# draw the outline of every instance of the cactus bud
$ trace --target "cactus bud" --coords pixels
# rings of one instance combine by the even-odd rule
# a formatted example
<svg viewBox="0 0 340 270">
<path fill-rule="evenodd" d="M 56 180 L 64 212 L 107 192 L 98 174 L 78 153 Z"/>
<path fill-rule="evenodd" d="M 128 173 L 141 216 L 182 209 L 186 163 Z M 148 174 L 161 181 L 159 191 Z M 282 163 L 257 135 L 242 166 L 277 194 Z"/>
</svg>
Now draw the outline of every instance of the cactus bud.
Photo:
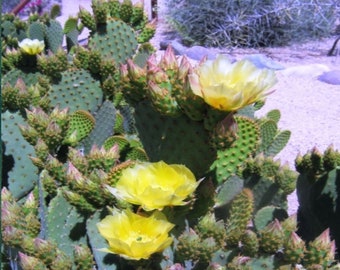
<svg viewBox="0 0 340 270">
<path fill-rule="evenodd" d="M 197 229 L 198 233 L 202 239 L 212 237 L 215 241 L 217 243 L 222 247 L 226 246 L 225 245 L 226 232 L 225 231 L 224 223 L 222 220 L 216 221 L 214 215 L 210 213 L 209 213 L 203 217 L 199 222 L 197 226 Z"/>
<path fill-rule="evenodd" d="M 39 159 L 44 160 L 46 159 L 49 153 L 49 149 L 46 143 L 40 138 L 38 138 L 38 139 L 35 146 L 34 147 L 36 154 Z"/>
<path fill-rule="evenodd" d="M 176 57 L 173 49 L 171 45 L 169 45 L 165 51 L 165 52 L 159 64 L 159 65 L 162 69 L 166 71 L 169 70 L 177 71 L 178 69 L 178 65 Z"/>
<path fill-rule="evenodd" d="M 26 214 L 33 211 L 35 213 L 37 210 L 38 206 L 38 202 L 35 198 L 33 192 L 30 192 L 23 206 L 23 210 L 25 214 Z"/>
<path fill-rule="evenodd" d="M 8 202 L 13 203 L 15 201 L 13 196 L 9 190 L 5 187 L 3 187 L 1 191 L 1 203 Z"/>
<path fill-rule="evenodd" d="M 63 133 L 61 127 L 54 121 L 53 121 L 49 123 L 45 131 L 44 137 L 45 139 L 46 144 L 52 149 L 58 145 L 61 144 L 63 137 Z"/>
<path fill-rule="evenodd" d="M 161 114 L 175 117 L 180 115 L 181 111 L 175 99 L 171 95 L 168 89 L 169 85 L 169 83 L 168 82 L 166 86 L 165 83 L 161 84 L 165 87 L 161 87 L 153 81 L 149 81 L 148 86 L 150 97 L 154 106 Z"/>
<path fill-rule="evenodd" d="M 260 247 L 264 252 L 269 253 L 273 253 L 277 252 L 278 249 L 280 249 L 283 243 L 283 236 L 284 236 L 281 224 L 280 223 L 276 218 L 275 220 L 266 226 L 260 233 Z"/>
<path fill-rule="evenodd" d="M 68 164 L 68 168 L 66 174 L 67 181 L 71 184 L 70 185 L 80 190 L 84 188 L 85 184 L 86 181 L 84 177 L 78 170 L 70 161 Z"/>
<path fill-rule="evenodd" d="M 187 57 L 184 55 L 181 60 L 178 70 L 178 74 L 177 78 L 179 81 L 183 83 L 186 82 L 187 77 L 189 73 L 192 73 L 192 66 L 189 61 Z"/>
<path fill-rule="evenodd" d="M 306 265 L 311 265 L 318 264 L 322 265 L 327 264 L 328 261 L 334 259 L 334 244 L 335 243 L 330 240 L 329 229 L 327 229 L 324 231 L 316 238 L 308 244 L 306 252 L 305 251 L 304 261 Z"/>
<path fill-rule="evenodd" d="M 224 149 L 232 145 L 234 141 L 238 138 L 237 134 L 238 130 L 238 127 L 236 122 L 233 116 L 233 113 L 229 113 L 224 119 L 217 124 L 212 133 L 211 138 L 211 142 L 213 146 L 216 149 Z"/>
<path fill-rule="evenodd" d="M 259 241 L 257 237 L 256 233 L 250 230 L 246 230 L 244 234 L 243 234 L 241 238 L 242 248 L 243 254 L 247 256 L 255 257 L 258 252 L 259 248 Z"/>
<path fill-rule="evenodd" d="M 140 81 L 142 78 L 146 83 L 146 68 L 142 68 L 137 65 L 130 59 L 128 59 L 127 62 L 128 73 L 131 80 L 134 81 Z"/>
<path fill-rule="evenodd" d="M 20 264 L 23 270 L 43 270 L 47 269 L 47 268 L 43 262 L 35 257 L 29 256 L 21 252 L 19 252 L 19 258 Z"/>
<path fill-rule="evenodd" d="M 76 245 L 74 249 L 75 264 L 76 264 L 78 269 L 92 269 L 94 265 L 94 263 L 93 256 L 89 247 L 82 245 Z"/>
<path fill-rule="evenodd" d="M 333 145 L 331 145 L 325 150 L 323 158 L 323 168 L 324 166 L 325 170 L 330 171 L 334 169 L 337 165 L 340 165 L 340 153 L 334 149 Z"/>
<path fill-rule="evenodd" d="M 24 233 L 23 231 L 12 226 L 4 226 L 6 227 L 2 227 L 2 240 L 4 244 L 9 246 L 20 247 L 23 237 Z"/>
<path fill-rule="evenodd" d="M 287 218 L 282 222 L 281 221 L 281 225 L 285 234 L 287 237 L 290 236 L 291 233 L 296 231 L 297 229 L 297 214 L 293 214 L 295 215 L 292 215 Z"/>
<path fill-rule="evenodd" d="M 105 150 L 105 148 L 103 147 L 99 148 L 95 145 L 93 145 L 87 157 L 88 157 L 89 167 L 92 168 L 102 169 L 106 172 L 108 172 L 111 168 L 117 161 L 119 157 L 119 149 L 118 145 L 116 145 L 112 146 L 109 150 Z"/>
<path fill-rule="evenodd" d="M 55 245 L 50 242 L 39 238 L 35 238 L 34 241 L 34 245 L 36 252 L 37 256 L 47 265 L 52 263 L 55 258 L 57 254 L 57 250 Z"/>
<path fill-rule="evenodd" d="M 81 6 L 80 5 L 78 15 L 80 19 L 82 24 L 86 27 L 90 29 L 91 31 L 95 31 L 96 29 L 96 22 L 91 13 L 86 10 L 86 9 Z"/>
<path fill-rule="evenodd" d="M 83 196 L 77 193 L 73 192 L 69 190 L 63 189 L 62 192 L 66 199 L 70 204 L 75 206 L 80 211 L 86 213 L 92 213 L 97 209 L 89 203 Z"/>
<path fill-rule="evenodd" d="M 67 127 L 68 121 L 68 116 L 69 108 L 59 109 L 59 106 L 56 106 L 52 111 L 50 115 L 50 120 L 54 121 L 59 125 L 61 129 L 64 129 L 66 125 Z"/>
<path fill-rule="evenodd" d="M 55 178 L 55 180 L 56 180 L 64 184 L 66 184 L 66 171 L 62 163 L 60 162 L 55 158 L 51 155 L 48 155 L 46 164 L 46 168 L 51 176 Z"/>
<path fill-rule="evenodd" d="M 293 231 L 284 243 L 284 260 L 290 263 L 300 263 L 300 262 L 303 257 L 305 249 L 305 244 L 303 240 Z"/>
</svg>

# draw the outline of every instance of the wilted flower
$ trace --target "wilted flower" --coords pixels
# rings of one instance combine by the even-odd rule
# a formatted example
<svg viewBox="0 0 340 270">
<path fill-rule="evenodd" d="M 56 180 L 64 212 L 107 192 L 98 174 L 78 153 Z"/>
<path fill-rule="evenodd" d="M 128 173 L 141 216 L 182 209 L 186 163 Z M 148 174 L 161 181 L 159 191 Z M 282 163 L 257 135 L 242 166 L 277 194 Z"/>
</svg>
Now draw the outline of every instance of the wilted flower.
<svg viewBox="0 0 340 270">
<path fill-rule="evenodd" d="M 108 187 L 111 192 L 119 199 L 124 200 L 137 205 L 141 205 L 144 210 L 149 211 L 156 209 L 160 210 L 167 206 L 184 205 L 186 204 L 185 199 L 194 192 L 199 183 L 191 171 L 183 165 L 176 165 L 178 164 L 168 165 L 162 161 L 155 163 L 147 163 L 147 162 L 138 164 L 133 167 L 124 170 L 121 177 L 114 188 Z"/>
<path fill-rule="evenodd" d="M 233 63 L 229 60 L 228 56 L 220 55 L 214 60 L 210 60 L 203 62 L 195 73 L 189 75 L 190 84 L 193 92 L 204 99 L 206 103 L 215 108 L 222 111 L 235 111 L 250 104 L 262 99 L 266 96 L 271 93 L 266 91 L 276 83 L 276 77 L 273 70 L 257 68 L 253 63 L 248 60 L 243 60 Z"/>
<path fill-rule="evenodd" d="M 37 39 L 32 40 L 27 38 L 25 38 L 18 44 L 22 51 L 27 54 L 31 55 L 35 55 L 38 54 L 43 51 L 44 47 L 45 47 L 44 42 Z"/>
<path fill-rule="evenodd" d="M 112 215 L 105 217 L 102 221 L 97 224 L 98 229 L 101 235 L 108 241 L 109 247 L 101 249 L 101 251 L 117 254 L 125 258 L 134 260 L 147 259 L 154 253 L 162 251 L 172 243 L 172 239 L 168 234 L 170 230 L 174 227 L 174 224 L 168 222 L 163 214 L 159 212 L 155 212 L 149 217 L 142 216 L 135 214 L 129 211 L 119 213 L 117 212 Z"/>
</svg>

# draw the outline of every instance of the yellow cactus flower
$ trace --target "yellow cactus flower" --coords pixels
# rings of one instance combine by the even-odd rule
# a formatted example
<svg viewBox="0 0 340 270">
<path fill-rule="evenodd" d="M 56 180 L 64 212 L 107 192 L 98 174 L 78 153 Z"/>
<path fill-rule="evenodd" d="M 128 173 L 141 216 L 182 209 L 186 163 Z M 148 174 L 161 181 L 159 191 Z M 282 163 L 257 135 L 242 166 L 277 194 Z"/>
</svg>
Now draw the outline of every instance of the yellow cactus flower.
<svg viewBox="0 0 340 270">
<path fill-rule="evenodd" d="M 112 194 L 118 198 L 133 204 L 140 205 L 144 210 L 149 211 L 156 209 L 161 210 L 166 206 L 186 205 L 185 199 L 194 192 L 199 183 L 191 171 L 183 165 L 176 165 L 178 164 L 169 165 L 162 161 L 154 163 L 140 163 L 130 168 L 125 169 L 122 173 L 121 177 L 114 188 L 108 187 Z"/>
<path fill-rule="evenodd" d="M 214 60 L 209 60 L 202 63 L 199 67 L 196 73 L 189 75 L 189 80 L 193 93 L 203 98 L 205 102 L 214 108 L 223 111 L 235 111 L 262 99 L 266 96 L 270 94 L 267 90 L 273 86 L 277 81 L 274 70 L 257 68 L 251 61 L 245 59 L 234 63 L 232 63 L 228 57 L 224 55 L 220 55 Z"/>
<path fill-rule="evenodd" d="M 38 54 L 43 51 L 43 50 L 45 46 L 44 42 L 37 39 L 32 40 L 27 38 L 25 38 L 18 44 L 22 51 L 27 54 L 31 55 L 35 55 Z"/>
<path fill-rule="evenodd" d="M 168 222 L 163 214 L 159 212 L 155 212 L 149 217 L 142 216 L 135 214 L 128 210 L 120 213 L 117 212 L 112 215 L 106 217 L 96 225 L 101 235 L 108 241 L 109 247 L 101 249 L 100 250 L 105 252 L 117 254 L 125 258 L 134 260 L 147 259 L 154 253 L 163 251 L 166 248 L 171 245 L 173 239 L 168 234 L 170 230 L 174 227 L 174 224 Z"/>
</svg>

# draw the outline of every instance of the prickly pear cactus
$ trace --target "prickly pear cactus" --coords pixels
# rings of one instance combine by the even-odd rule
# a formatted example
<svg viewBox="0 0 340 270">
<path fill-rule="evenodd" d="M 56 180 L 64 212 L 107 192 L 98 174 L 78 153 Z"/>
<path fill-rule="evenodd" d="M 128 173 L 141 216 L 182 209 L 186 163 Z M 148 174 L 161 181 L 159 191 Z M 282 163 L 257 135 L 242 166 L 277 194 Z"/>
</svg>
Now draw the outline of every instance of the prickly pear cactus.
<svg viewBox="0 0 340 270">
<path fill-rule="evenodd" d="M 30 156 L 34 156 L 34 149 L 23 137 L 19 129 L 19 125 L 24 125 L 25 121 L 19 112 L 11 112 L 7 111 L 1 114 L 2 128 L 2 132 L 3 152 L 5 156 L 5 160 L 4 167 L 5 173 L 3 181 L 8 183 L 8 188 L 15 198 L 20 199 L 31 191 L 36 185 L 38 178 L 38 173 L 37 169 L 30 160 Z"/>
</svg>

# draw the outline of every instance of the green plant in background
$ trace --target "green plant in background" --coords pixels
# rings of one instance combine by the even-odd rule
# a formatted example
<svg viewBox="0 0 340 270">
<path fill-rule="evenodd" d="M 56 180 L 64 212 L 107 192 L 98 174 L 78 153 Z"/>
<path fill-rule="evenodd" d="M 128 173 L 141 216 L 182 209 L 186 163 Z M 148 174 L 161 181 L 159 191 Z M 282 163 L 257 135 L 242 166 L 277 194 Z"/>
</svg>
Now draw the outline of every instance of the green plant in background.
<svg viewBox="0 0 340 270">
<path fill-rule="evenodd" d="M 6 267 L 28 269 L 174 269 L 207 269 L 217 267 L 224 269 L 246 269 L 292 267 L 298 263 L 307 267 L 328 267 L 334 264 L 334 243 L 330 240 L 328 230 L 317 235 L 307 244 L 295 233 L 297 229 L 296 217 L 287 215 L 287 197 L 295 188 L 297 174 L 273 158 L 286 145 L 291 132 L 278 130 L 279 112 L 275 109 L 262 118 L 255 117 L 255 111 L 261 107 L 276 79 L 273 71 L 257 68 L 247 59 L 232 64 L 224 55 L 213 61 L 202 60 L 197 66 L 192 66 L 185 56 L 179 62 L 170 46 L 160 60 L 150 53 L 154 50 L 148 42 L 155 30 L 154 22 L 147 23 L 141 4 L 132 5 L 131 1 L 93 0 L 92 14 L 81 7 L 77 18 L 71 18 L 62 29 L 51 16 L 45 15 L 22 23 L 26 40 L 15 37 L 13 43 L 4 43 L 3 59 L 5 64 L 2 76 L 2 138 L 4 161 L 2 199 L 2 260 Z M 91 30 L 86 48 L 74 42 L 68 43 L 65 51 L 55 36 L 76 37 L 83 26 Z M 40 39 L 31 33 L 43 33 Z"/>
<path fill-rule="evenodd" d="M 212 1 L 198 1 L 172 0 L 167 2 L 167 14 L 168 20 L 173 27 L 179 34 L 185 44 L 192 45 L 200 45 L 210 47 L 249 47 L 276 46 L 285 45 L 291 41 L 299 41 L 312 38 L 318 38 L 330 35 L 334 30 L 336 21 L 340 8 L 338 2 L 333 0 L 321 1 L 294 1 L 290 0 L 280 1 L 275 0 L 265 1 L 242 0 L 240 1 L 226 1 L 222 0 Z"/>
</svg>

